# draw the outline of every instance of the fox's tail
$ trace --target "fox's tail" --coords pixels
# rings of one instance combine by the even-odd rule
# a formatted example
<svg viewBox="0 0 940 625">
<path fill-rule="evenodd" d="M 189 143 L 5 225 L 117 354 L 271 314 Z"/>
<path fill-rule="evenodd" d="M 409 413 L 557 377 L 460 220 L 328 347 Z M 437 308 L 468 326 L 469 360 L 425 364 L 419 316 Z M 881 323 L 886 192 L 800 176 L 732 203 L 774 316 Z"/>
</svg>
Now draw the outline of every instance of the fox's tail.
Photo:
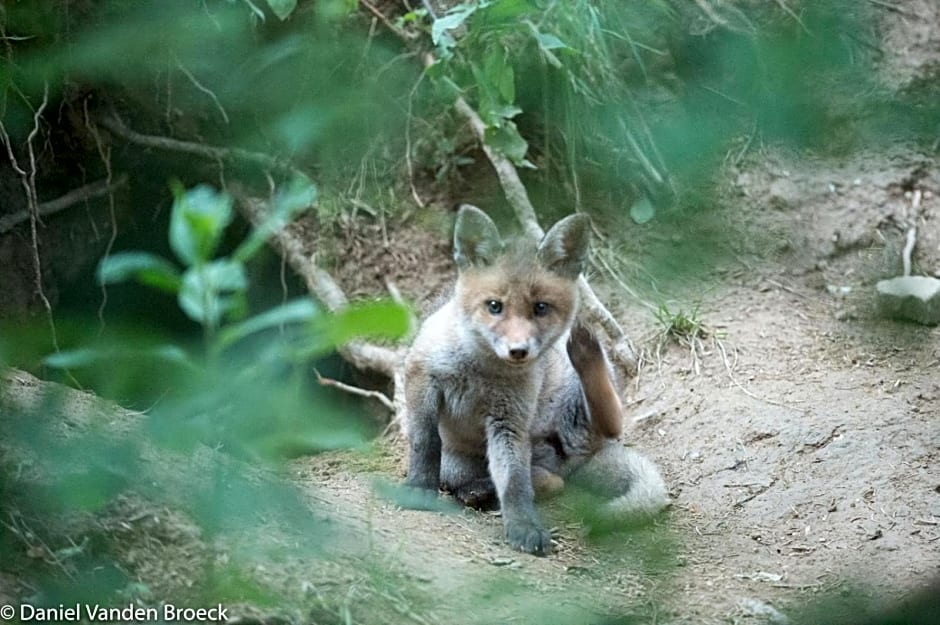
<svg viewBox="0 0 940 625">
<path fill-rule="evenodd" d="M 627 522 L 639 522 L 648 520 L 668 506 L 670 502 L 666 486 L 656 466 L 646 457 L 615 439 L 608 439 L 602 448 L 583 465 L 576 470 L 572 478 L 578 484 L 607 500 L 603 505 L 602 516 L 615 520 Z"/>
</svg>

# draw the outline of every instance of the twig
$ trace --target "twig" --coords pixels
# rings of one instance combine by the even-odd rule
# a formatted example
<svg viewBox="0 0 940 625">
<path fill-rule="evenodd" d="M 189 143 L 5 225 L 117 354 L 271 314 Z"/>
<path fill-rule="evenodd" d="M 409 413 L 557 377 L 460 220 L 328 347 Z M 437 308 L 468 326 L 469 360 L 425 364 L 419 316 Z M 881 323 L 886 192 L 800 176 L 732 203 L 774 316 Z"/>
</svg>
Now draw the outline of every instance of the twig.
<svg viewBox="0 0 940 625">
<path fill-rule="evenodd" d="M 792 409 L 792 406 L 783 403 L 759 396 L 750 391 L 737 380 L 732 373 L 732 367 L 728 362 L 726 351 L 722 342 L 716 338 L 715 343 L 721 355 L 724 366 L 731 382 L 747 395 L 753 399 L 784 408 Z"/>
<path fill-rule="evenodd" d="M 105 179 L 90 183 L 70 191 L 58 198 L 38 204 L 38 215 L 43 218 L 66 209 L 76 204 L 109 194 L 126 184 L 128 179 L 126 174 L 122 174 L 115 181 L 110 184 Z M 0 217 L 0 233 L 6 233 L 21 223 L 29 220 L 31 213 L 27 211 L 22 211 Z"/>
<path fill-rule="evenodd" d="M 900 14 L 905 16 L 919 19 L 921 17 L 915 13 L 906 10 L 898 5 L 881 0 L 867 0 L 872 4 Z"/>
<path fill-rule="evenodd" d="M 793 9 L 788 6 L 783 0 L 775 0 L 779 7 L 794 19 L 807 34 L 812 34 L 799 16 L 795 13 Z"/>
<path fill-rule="evenodd" d="M 177 68 L 188 78 L 195 88 L 209 96 L 218 109 L 225 123 L 229 125 L 229 118 L 224 108 L 213 91 L 202 85 L 190 71 L 177 59 Z"/>
<path fill-rule="evenodd" d="M 732 163 L 732 167 L 737 167 L 750 148 L 758 130 L 758 121 L 756 117 L 755 118 L 752 132 L 749 134 L 745 144 L 734 159 Z"/>
<path fill-rule="evenodd" d="M 317 369 L 313 369 L 319 385 L 333 387 L 351 394 L 363 397 L 376 399 L 381 402 L 384 406 L 394 413 L 397 410 L 395 404 L 383 393 L 379 391 L 365 389 L 346 384 L 337 380 L 323 377 Z"/>
<path fill-rule="evenodd" d="M 292 174 L 297 174 L 301 172 L 288 162 L 271 155 L 238 148 L 227 148 L 212 146 L 160 136 L 146 135 L 136 132 L 126 127 L 122 120 L 116 116 L 109 118 L 101 118 L 99 123 L 113 133 L 135 144 L 164 150 L 191 154 L 217 161 L 240 161 L 258 164 L 276 171 Z"/>
<path fill-rule="evenodd" d="M 383 23 L 386 27 L 403 40 L 408 41 L 412 40 L 416 35 L 403 30 L 389 20 L 377 7 L 367 0 L 360 0 L 360 4 L 366 8 L 371 13 Z"/>
<path fill-rule="evenodd" d="M 696 4 L 711 21 L 720 26 L 728 26 L 727 21 L 717 13 L 707 0 L 694 0 Z"/>
<path fill-rule="evenodd" d="M 411 127 L 413 116 L 413 99 L 418 88 L 424 79 L 428 68 L 425 68 L 412 88 L 408 96 L 407 116 L 405 129 L 406 151 L 406 163 L 409 179 L 410 190 L 413 198 L 419 207 L 423 208 L 427 205 L 420 197 L 417 191 L 414 180 L 414 169 L 412 155 Z"/>
</svg>

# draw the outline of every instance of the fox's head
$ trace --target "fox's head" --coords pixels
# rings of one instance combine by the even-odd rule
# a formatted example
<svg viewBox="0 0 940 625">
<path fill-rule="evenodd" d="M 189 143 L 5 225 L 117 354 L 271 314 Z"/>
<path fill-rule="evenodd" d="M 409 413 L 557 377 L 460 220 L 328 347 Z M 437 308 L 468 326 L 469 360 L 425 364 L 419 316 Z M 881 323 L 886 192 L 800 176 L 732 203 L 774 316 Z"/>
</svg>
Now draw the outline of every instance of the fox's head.
<svg viewBox="0 0 940 625">
<path fill-rule="evenodd" d="M 578 306 L 577 280 L 587 257 L 590 231 L 588 218 L 581 214 L 571 215 L 556 223 L 537 245 L 527 241 L 503 242 L 493 221 L 477 208 L 463 204 L 458 213 L 455 230 L 455 258 L 459 272 L 456 290 L 456 298 L 465 328 L 481 348 L 512 365 L 523 365 L 533 362 L 562 336 L 572 325 Z"/>
</svg>

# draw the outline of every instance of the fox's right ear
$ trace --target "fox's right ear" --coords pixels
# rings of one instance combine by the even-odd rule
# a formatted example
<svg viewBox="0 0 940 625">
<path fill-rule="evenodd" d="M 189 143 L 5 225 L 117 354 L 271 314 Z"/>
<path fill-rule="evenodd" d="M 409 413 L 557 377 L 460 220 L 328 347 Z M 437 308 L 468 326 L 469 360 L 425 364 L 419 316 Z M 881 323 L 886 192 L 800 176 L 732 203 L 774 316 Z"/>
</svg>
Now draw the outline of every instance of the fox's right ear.
<svg viewBox="0 0 940 625">
<path fill-rule="evenodd" d="M 495 224 L 483 211 L 471 205 L 465 204 L 459 208 L 455 227 L 454 244 L 454 257 L 457 265 L 460 270 L 473 266 L 485 266 L 491 264 L 501 251 L 502 245 L 499 233 Z"/>
</svg>

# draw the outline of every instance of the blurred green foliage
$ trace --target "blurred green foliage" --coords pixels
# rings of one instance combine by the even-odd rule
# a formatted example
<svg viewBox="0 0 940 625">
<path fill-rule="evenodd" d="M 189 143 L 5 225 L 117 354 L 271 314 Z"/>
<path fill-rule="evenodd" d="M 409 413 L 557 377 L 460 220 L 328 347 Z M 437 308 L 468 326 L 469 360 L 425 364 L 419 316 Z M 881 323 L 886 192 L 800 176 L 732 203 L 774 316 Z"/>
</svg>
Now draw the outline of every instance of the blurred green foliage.
<svg viewBox="0 0 940 625">
<path fill-rule="evenodd" d="M 654 274 L 699 270 L 732 233 L 713 217 L 719 206 L 712 188 L 716 170 L 744 158 L 750 146 L 774 141 L 833 155 L 901 140 L 930 143 L 937 139 L 940 102 L 929 80 L 897 95 L 878 84 L 872 3 L 838 0 L 802 2 L 797 16 L 776 3 L 728 2 L 701 4 L 677 1 L 491 0 L 453 3 L 434 17 L 419 7 L 389 21 L 404 37 L 360 15 L 358 2 L 346 0 L 120 0 L 97 2 L 37 0 L 0 5 L 0 117 L 15 146 L 25 145 L 43 97 L 51 103 L 39 125 L 37 186 L 47 198 L 114 171 L 134 174 L 128 211 L 141 245 L 121 245 L 97 267 L 100 287 L 133 280 L 169 299 L 203 330 L 201 345 L 161 328 L 159 314 L 100 330 L 83 319 L 58 319 L 62 351 L 50 354 L 48 328 L 5 324 L 0 333 L 0 360 L 76 381 L 144 413 L 119 437 L 105 408 L 73 439 L 59 435 L 75 399 L 47 392 L 33 406 L 0 405 L 4 441 L 40 458 L 42 481 L 2 466 L 0 507 L 15 504 L 28 511 L 98 510 L 127 490 L 186 509 L 209 534 L 227 527 L 257 528 L 261 514 L 314 548 L 327 536 L 301 496 L 277 476 L 289 457 L 362 444 L 373 432 L 333 404 L 309 382 L 308 363 L 358 335 L 401 336 L 409 314 L 397 304 L 375 302 L 330 315 L 303 298 L 250 314 L 249 269 L 270 233 L 300 211 L 315 210 L 323 223 L 343 211 L 343 198 L 367 199 L 382 215 L 408 203 L 409 170 L 446 198 L 450 182 L 463 194 L 486 193 L 476 178 L 469 189 L 459 183 L 479 153 L 452 120 L 455 97 L 466 97 L 487 124 L 486 143 L 524 169 L 521 175 L 547 220 L 579 208 L 614 219 L 610 248 L 631 256 L 638 229 L 665 232 L 665 245 L 645 250 Z M 127 146 L 98 123 L 116 115 L 139 132 L 267 153 L 309 176 L 279 174 L 246 162 L 215 162 L 190 153 Z M 108 557 L 88 552 L 79 559 L 77 578 L 53 574 L 40 581 L 49 602 L 108 595 L 129 582 Z M 235 179 L 270 195 L 274 209 L 268 225 L 239 234 L 229 195 L 215 188 Z M 204 586 L 263 602 L 235 568 L 210 569 Z M 167 181 L 175 181 L 165 237 L 148 216 L 162 212 Z M 665 539 L 649 549 L 649 563 L 666 563 L 673 543 Z M 519 600 L 534 620 L 553 610 L 528 595 Z M 673 329 L 698 322 L 662 309 L 660 318 Z M 17 539 L 0 528 L 0 551 L 13 553 Z M 438 57 L 423 75 L 420 61 L 423 51 Z M 515 601 L 509 584 L 489 596 Z M 380 495 L 402 496 L 394 487 L 379 484 Z M 349 606 L 340 606 L 330 617 L 349 617 Z M 579 622 L 579 614 L 564 613 L 557 621 Z M 98 305 L 90 281 L 84 297 Z M 113 302 L 104 314 L 119 315 Z"/>
</svg>

